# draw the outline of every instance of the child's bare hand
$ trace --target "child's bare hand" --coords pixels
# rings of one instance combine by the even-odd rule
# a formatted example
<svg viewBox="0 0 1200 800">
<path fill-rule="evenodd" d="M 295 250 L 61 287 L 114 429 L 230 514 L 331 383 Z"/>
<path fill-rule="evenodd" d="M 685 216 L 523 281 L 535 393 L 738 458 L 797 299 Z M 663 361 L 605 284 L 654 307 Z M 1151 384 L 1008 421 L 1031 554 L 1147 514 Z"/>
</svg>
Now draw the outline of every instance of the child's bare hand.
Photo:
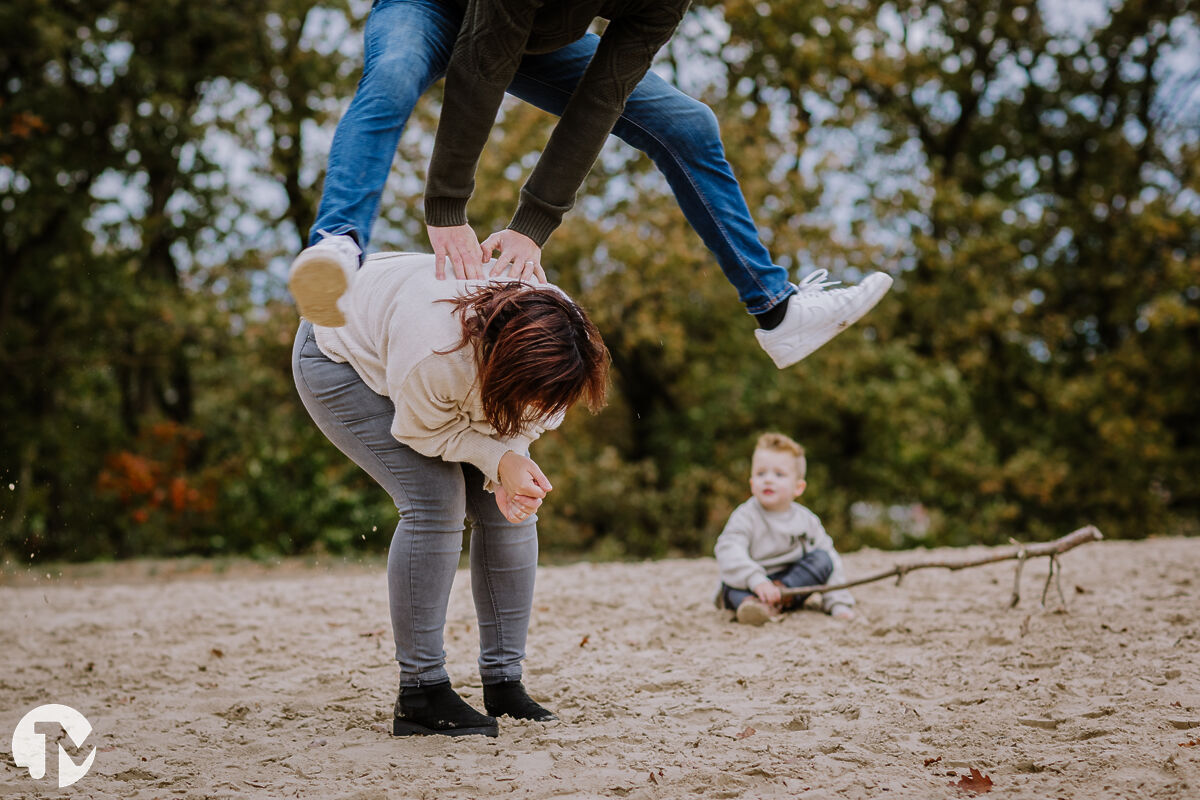
<svg viewBox="0 0 1200 800">
<path fill-rule="evenodd" d="M 769 580 L 761 583 L 753 589 L 754 594 L 764 603 L 770 606 L 776 606 L 780 605 L 782 599 L 782 595 L 779 587 Z"/>
</svg>

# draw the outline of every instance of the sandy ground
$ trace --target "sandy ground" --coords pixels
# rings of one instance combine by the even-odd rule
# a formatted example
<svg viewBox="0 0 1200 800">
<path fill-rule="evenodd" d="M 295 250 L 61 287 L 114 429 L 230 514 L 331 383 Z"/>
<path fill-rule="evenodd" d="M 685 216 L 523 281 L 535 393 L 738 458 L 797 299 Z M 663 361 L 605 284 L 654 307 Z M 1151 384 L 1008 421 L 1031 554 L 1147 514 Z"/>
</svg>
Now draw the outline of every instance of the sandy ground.
<svg viewBox="0 0 1200 800">
<path fill-rule="evenodd" d="M 194 565 L 167 577 L 133 576 L 120 567 L 50 578 L 9 573 L 0 589 L 0 737 L 6 752 L 0 768 L 1 797 L 239 798 L 244 797 L 383 798 L 598 797 L 659 798 L 935 798 L 967 796 L 958 785 L 973 767 L 992 781 L 991 798 L 1198 798 L 1200 792 L 1200 539 L 1088 543 L 1063 557 L 1070 613 L 1039 607 L 1047 559 L 1026 565 L 1021 606 L 1008 609 L 1014 562 L 955 572 L 928 570 L 856 590 L 864 619 L 848 625 L 808 610 L 760 628 L 741 627 L 709 604 L 716 568 L 711 559 L 550 567 L 540 571 L 525 682 L 563 721 L 547 724 L 502 721 L 499 739 L 392 738 L 386 733 L 397 683 L 380 565 L 212 572 Z M 55 765 L 40 783 L 15 766 L 7 750 L 12 730 L 27 709 L 49 702 L 68 704 L 88 716 L 94 731 L 79 755 L 99 747 L 93 770 L 72 787 L 57 789 Z M 468 576 L 462 572 L 454 588 L 447 639 L 449 668 L 465 698 L 482 708 Z M 928 555 L 864 551 L 846 556 L 848 572 L 858 575 Z M 987 552 L 977 549 L 928 553 L 955 558 Z"/>
</svg>

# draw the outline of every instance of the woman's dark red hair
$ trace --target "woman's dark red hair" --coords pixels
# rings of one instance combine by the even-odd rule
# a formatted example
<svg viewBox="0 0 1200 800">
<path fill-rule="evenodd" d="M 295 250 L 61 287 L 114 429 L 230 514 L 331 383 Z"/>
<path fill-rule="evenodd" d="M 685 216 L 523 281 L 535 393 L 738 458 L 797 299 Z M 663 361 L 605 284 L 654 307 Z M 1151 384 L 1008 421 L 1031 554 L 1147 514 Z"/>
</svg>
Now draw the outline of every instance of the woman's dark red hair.
<svg viewBox="0 0 1200 800">
<path fill-rule="evenodd" d="M 463 337 L 450 352 L 472 344 L 475 352 L 481 401 L 486 419 L 500 437 L 512 437 L 532 423 L 548 420 L 583 399 L 594 413 L 605 404 L 609 356 L 598 330 L 583 310 L 559 290 L 513 281 L 489 284 L 463 296 L 448 300 L 462 317 Z"/>
</svg>

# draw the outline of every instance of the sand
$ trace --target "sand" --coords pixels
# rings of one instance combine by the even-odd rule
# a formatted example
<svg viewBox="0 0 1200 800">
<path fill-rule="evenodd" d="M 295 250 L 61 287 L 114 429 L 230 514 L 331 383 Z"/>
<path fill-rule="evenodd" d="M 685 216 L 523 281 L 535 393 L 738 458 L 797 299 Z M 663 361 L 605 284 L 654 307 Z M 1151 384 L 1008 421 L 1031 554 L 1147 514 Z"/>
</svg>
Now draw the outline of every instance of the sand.
<svg viewBox="0 0 1200 800">
<path fill-rule="evenodd" d="M 1200 786 L 1200 538 L 1086 544 L 1063 557 L 1069 613 L 1039 606 L 1047 559 L 1027 564 L 1020 607 L 1008 609 L 1014 562 L 955 572 L 930 570 L 856 589 L 863 618 L 847 625 L 810 609 L 757 629 L 736 624 L 709 604 L 716 566 L 710 559 L 549 566 L 540 571 L 525 679 L 532 693 L 563 718 L 549 725 L 502 720 L 499 739 L 391 738 L 387 733 L 397 683 L 381 565 L 230 569 L 222 574 L 194 563 L 153 576 L 120 566 L 53 576 L 8 573 L 0 587 L 0 739 L 7 753 L 0 768 L 1 797 L 239 798 L 244 797 L 382 798 L 599 797 L 656 798 L 958 798 L 972 767 L 991 781 L 990 798 L 1198 798 Z M 53 777 L 35 783 L 7 752 L 11 732 L 27 709 L 50 702 L 71 705 L 91 720 L 93 733 L 79 753 L 99 747 L 91 772 L 60 791 Z M 474 667 L 478 644 L 466 573 L 459 573 L 452 598 L 447 639 L 448 666 L 461 694 L 482 708 L 481 688 Z M 919 557 L 981 555 L 984 547 L 962 551 L 850 553 L 844 559 L 852 577 Z"/>
</svg>

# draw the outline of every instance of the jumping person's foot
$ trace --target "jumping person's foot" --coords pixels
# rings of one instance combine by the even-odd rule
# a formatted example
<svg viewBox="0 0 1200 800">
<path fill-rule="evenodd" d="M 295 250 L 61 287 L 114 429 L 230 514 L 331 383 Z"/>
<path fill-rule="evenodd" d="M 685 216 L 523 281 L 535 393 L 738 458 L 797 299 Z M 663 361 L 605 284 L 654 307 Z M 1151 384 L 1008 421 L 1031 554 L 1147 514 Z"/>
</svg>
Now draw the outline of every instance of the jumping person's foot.
<svg viewBox="0 0 1200 800">
<path fill-rule="evenodd" d="M 290 268 L 288 281 L 290 290 L 302 316 L 314 324 L 329 327 L 338 327 L 345 324 L 345 317 L 337 302 L 349 289 L 359 265 L 360 248 L 351 236 L 324 234 L 320 241 L 304 249 L 295 259 Z"/>
<path fill-rule="evenodd" d="M 736 611 L 736 618 L 739 623 L 760 626 L 772 618 L 779 615 L 779 611 L 772 608 L 755 597 L 748 597 L 740 603 Z"/>
<path fill-rule="evenodd" d="M 507 715 L 516 719 L 523 719 L 541 722 L 557 720 L 557 716 L 530 698 L 519 679 L 483 685 L 484 703 L 487 713 L 496 717 Z"/>
<path fill-rule="evenodd" d="M 451 687 L 450 682 L 446 682 L 412 687 L 401 687 L 394 709 L 393 736 L 425 735 L 440 735 L 453 736 L 480 735 L 495 737 L 499 734 L 496 718 L 481 714 L 464 701 Z"/>
<path fill-rule="evenodd" d="M 797 292 L 789 297 L 787 311 L 781 323 L 769 330 L 759 329 L 754 332 L 761 346 L 780 369 L 793 365 L 813 352 L 863 316 L 886 294 L 893 282 L 891 276 L 878 272 L 870 274 L 857 286 L 835 289 L 824 288 L 837 282 L 826 282 L 827 270 L 818 269 L 804 279 L 797 287 Z"/>
</svg>

